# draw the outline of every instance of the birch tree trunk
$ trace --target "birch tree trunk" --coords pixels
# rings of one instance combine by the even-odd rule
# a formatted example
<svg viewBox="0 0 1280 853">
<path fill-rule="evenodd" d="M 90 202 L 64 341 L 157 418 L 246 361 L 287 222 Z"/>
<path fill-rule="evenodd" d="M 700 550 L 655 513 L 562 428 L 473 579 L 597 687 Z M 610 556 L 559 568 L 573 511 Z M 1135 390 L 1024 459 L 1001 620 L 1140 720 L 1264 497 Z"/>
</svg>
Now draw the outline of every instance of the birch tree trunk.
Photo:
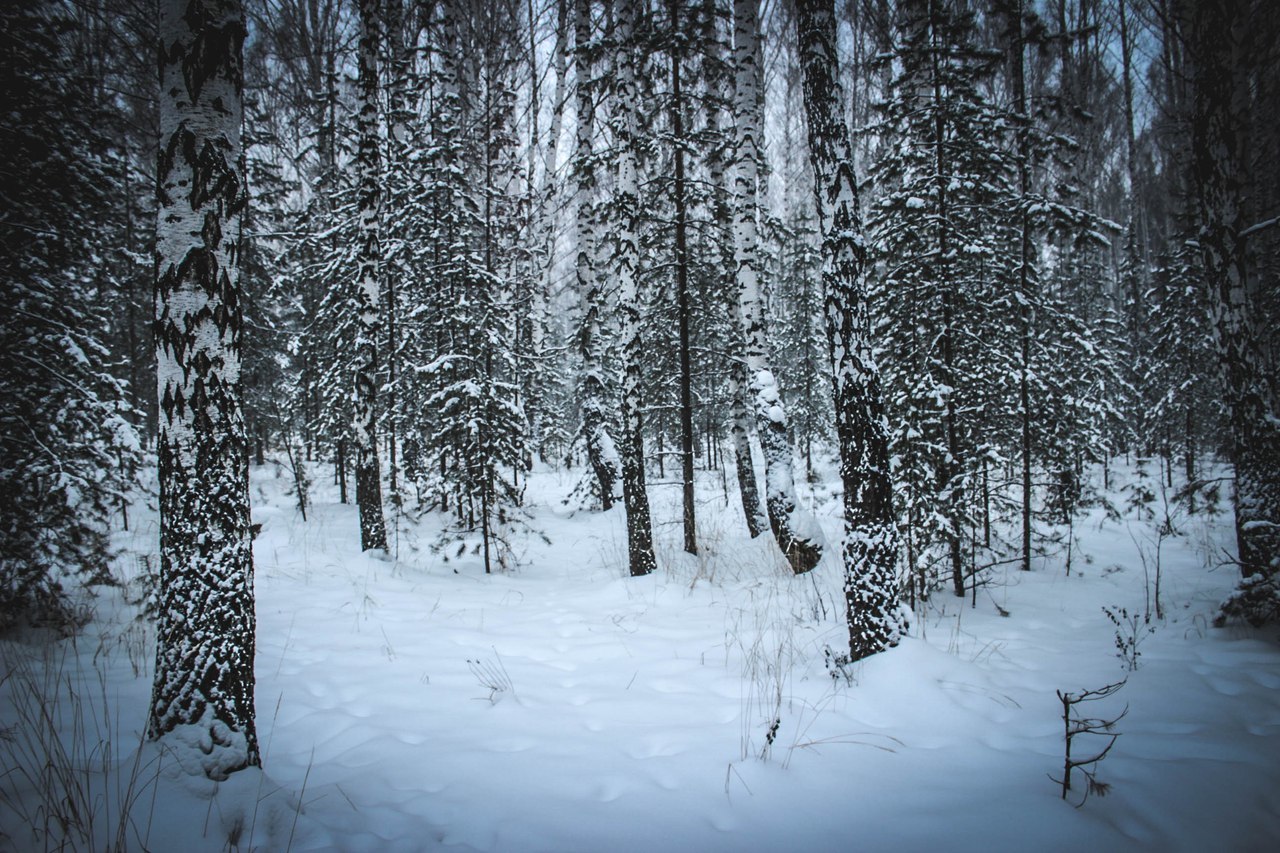
<svg viewBox="0 0 1280 853">
<path fill-rule="evenodd" d="M 240 168 L 243 77 L 241 51 L 247 28 L 239 0 L 165 0 L 160 6 L 160 146 L 158 164 L 157 281 L 155 315 L 159 425 L 158 448 L 160 503 L 160 599 L 155 676 L 148 723 L 148 738 L 165 740 L 199 759 L 199 770 L 211 779 L 223 779 L 236 770 L 261 764 L 253 714 L 255 626 L 246 433 L 241 408 L 242 295 L 240 291 L 238 241 L 247 194 Z"/>
<path fill-rule="evenodd" d="M 1212 326 L 1222 374 L 1224 399 L 1229 413 L 1235 480 L 1234 504 L 1237 545 L 1243 578 L 1240 588 L 1223 606 L 1222 617 L 1242 617 L 1255 624 L 1280 618 L 1280 416 L 1251 313 L 1247 282 L 1244 210 L 1248 162 L 1246 154 L 1250 100 L 1245 43 L 1251 5 L 1240 0 L 1202 0 L 1191 4 L 1190 51 L 1194 66 L 1194 104 L 1192 124 L 1192 165 L 1199 210 L 1199 247 L 1204 263 L 1212 314 Z"/>
<path fill-rule="evenodd" d="M 797 25 L 804 103 L 822 239 L 825 326 L 832 360 L 836 427 L 840 449 L 845 517 L 844 580 L 851 660 L 858 660 L 897 644 L 905 625 L 898 603 L 896 567 L 898 547 L 889 468 L 888 434 L 878 372 L 869 338 L 870 320 L 864 271 L 866 256 L 848 130 L 842 115 L 844 99 L 839 80 L 835 24 L 831 0 L 797 0 Z"/>
<path fill-rule="evenodd" d="M 613 504 L 616 483 L 619 477 L 616 449 L 606 425 L 606 387 L 603 362 L 600 314 L 604 297 L 595 269 L 597 246 L 594 206 L 591 201 L 596 187 L 594 156 L 594 108 L 592 79 L 591 0 L 575 0 L 575 55 L 577 118 L 575 167 L 576 179 L 576 238 L 577 244 L 575 268 L 578 292 L 582 298 L 584 314 L 579 339 L 579 350 L 583 361 L 582 398 L 583 433 L 590 465 L 596 477 L 603 510 L 609 510 Z"/>
<path fill-rule="evenodd" d="M 758 0 L 734 0 L 735 127 L 734 234 L 736 275 L 739 298 L 739 317 L 745 342 L 744 351 L 751 407 L 765 462 L 767 515 L 774 537 L 795 574 L 810 571 L 821 559 L 823 548 L 819 526 L 799 505 L 795 492 L 793 456 L 788 434 L 786 408 L 770 366 L 763 297 L 759 279 L 757 218 L 760 117 L 760 44 L 758 20 Z"/>
<path fill-rule="evenodd" d="M 727 388 L 730 401 L 730 435 L 734 446 L 735 465 L 741 500 L 749 534 L 754 539 L 770 527 L 768 518 L 761 503 L 749 437 L 751 418 L 745 400 L 745 388 L 744 377 L 746 370 L 745 364 L 736 363 L 731 366 Z M 739 309 L 735 303 L 734 310 Z"/>
<path fill-rule="evenodd" d="M 729 320 L 738 330 L 731 343 L 734 360 L 727 377 L 727 395 L 730 402 L 729 423 L 740 499 L 750 536 L 754 539 L 768 528 L 768 519 L 761 501 L 750 441 L 752 418 L 745 401 L 745 386 L 749 384 L 742 352 L 741 320 L 736 290 L 737 277 L 733 233 L 734 190 L 732 171 L 734 153 L 730 145 L 717 145 L 707 159 L 708 182 L 713 190 L 711 209 L 719 247 L 719 259 L 725 279 Z M 722 59 L 715 0 L 702 0 L 698 13 L 701 41 L 704 48 L 702 77 L 708 94 L 705 98 L 707 134 L 711 140 L 729 139 L 734 130 L 725 124 L 725 115 L 733 123 L 732 104 L 722 109 L 722 90 L 728 97 L 733 83 L 731 62 Z M 733 45 L 727 45 L 730 55 Z"/>
<path fill-rule="evenodd" d="M 637 274 L 639 263 L 638 227 L 639 205 L 636 158 L 634 147 L 637 122 L 637 88 L 635 79 L 634 6 L 629 0 L 621 0 L 616 10 L 619 51 L 616 108 L 619 112 L 614 136 L 618 152 L 618 167 L 615 205 L 619 216 L 615 270 L 619 291 L 620 331 L 623 349 L 624 370 L 621 409 L 623 431 L 622 460 L 622 481 L 627 521 L 629 566 L 632 577 L 649 574 L 656 566 L 652 543 L 650 508 L 646 490 L 641 415 L 642 404 L 640 365 L 643 355 Z"/>
<path fill-rule="evenodd" d="M 529 313 L 531 371 L 525 404 L 529 419 L 530 440 L 539 457 L 546 461 L 546 442 L 544 436 L 546 414 L 538 390 L 546 374 L 546 333 L 548 317 L 548 301 L 554 282 L 557 242 L 560 218 L 557 210 L 560 190 L 559 136 L 562 132 L 567 74 L 569 0 L 556 0 L 555 39 L 552 58 L 554 78 L 551 121 L 543 152 L 543 175 L 536 191 L 534 238 L 542 245 L 543 255 L 531 297 Z M 533 182 L 535 171 L 532 161 L 529 170 L 529 180 Z M 530 144 L 531 157 L 536 145 Z M 531 108 L 536 114 L 537 104 Z"/>
<path fill-rule="evenodd" d="M 358 145 L 356 160 L 359 200 L 358 247 L 354 305 L 357 316 L 355 380 L 354 433 L 357 452 L 356 475 L 356 496 L 360 520 L 362 550 L 387 550 L 387 538 L 382 502 L 376 426 L 378 412 L 377 339 L 381 325 L 380 304 L 380 167 L 377 113 L 378 89 L 378 47 L 380 40 L 379 0 L 360 0 L 359 72 L 358 76 L 359 112 L 357 117 Z"/>
</svg>

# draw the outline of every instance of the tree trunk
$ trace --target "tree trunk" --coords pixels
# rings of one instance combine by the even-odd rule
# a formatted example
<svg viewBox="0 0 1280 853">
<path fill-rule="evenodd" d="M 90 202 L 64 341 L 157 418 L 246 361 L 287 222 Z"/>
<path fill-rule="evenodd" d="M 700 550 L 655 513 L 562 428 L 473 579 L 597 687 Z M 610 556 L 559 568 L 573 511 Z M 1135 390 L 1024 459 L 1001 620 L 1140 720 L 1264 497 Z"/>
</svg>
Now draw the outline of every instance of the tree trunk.
<svg viewBox="0 0 1280 853">
<path fill-rule="evenodd" d="M 380 197 L 379 139 L 377 117 L 378 87 L 378 47 L 380 39 L 379 0 L 360 0 L 358 147 L 355 161 L 358 179 L 359 241 L 353 306 L 357 315 L 355 375 L 354 435 L 357 454 L 356 467 L 356 498 L 359 514 L 362 550 L 387 550 L 387 537 L 382 505 L 380 471 L 376 428 L 378 411 L 377 338 L 381 323 L 379 267 L 381 258 L 379 213 Z"/>
<path fill-rule="evenodd" d="M 1033 328 L 1031 301 L 1032 224 L 1026 206 L 1031 191 L 1030 170 L 1030 125 L 1025 76 L 1025 38 L 1023 28 L 1023 2 L 1019 0 L 1012 7 L 1010 24 L 1015 29 L 1011 57 L 1012 86 L 1014 90 L 1019 201 L 1019 260 L 1018 269 L 1020 345 L 1019 406 L 1021 457 L 1021 569 L 1029 572 L 1031 565 L 1032 499 L 1032 436 L 1030 391 L 1031 355 Z"/>
<path fill-rule="evenodd" d="M 731 421 L 730 432 L 734 448 L 735 464 L 741 500 L 750 537 L 755 539 L 769 527 L 769 519 L 762 509 L 749 438 L 749 415 L 744 399 L 743 387 L 740 376 L 746 367 L 735 363 L 730 369 L 729 388 L 731 411 Z"/>
<path fill-rule="evenodd" d="M 643 357 L 640 305 L 637 278 L 639 259 L 638 231 L 639 205 L 634 142 L 635 138 L 637 89 L 635 81 L 634 8 L 630 2 L 621 2 L 618 9 L 619 58 L 616 107 L 620 112 L 615 133 L 618 158 L 616 205 L 620 219 L 614 270 L 618 281 L 624 368 L 622 399 L 623 444 L 622 449 L 622 479 L 627 521 L 629 566 L 632 577 L 649 574 L 656 566 L 652 543 L 650 508 L 646 490 L 641 415 L 642 404 L 640 363 Z"/>
<path fill-rule="evenodd" d="M 618 473 L 615 447 L 606 425 L 606 390 L 602 349 L 600 314 L 604 297 L 595 269 L 597 244 L 592 197 L 595 187 L 593 140 L 594 106 L 592 87 L 591 0 L 575 0 L 575 55 L 577 98 L 577 146 L 575 167 L 577 204 L 576 225 L 577 250 L 575 267 L 578 292 L 583 301 L 584 314 L 579 339 L 579 350 L 583 361 L 582 398 L 583 432 L 590 466 L 596 478 L 604 511 L 612 508 Z"/>
<path fill-rule="evenodd" d="M 255 625 L 246 434 L 240 400 L 242 309 L 236 240 L 247 198 L 240 163 L 243 75 L 240 55 L 246 32 L 243 9 L 237 0 L 165 0 L 160 9 L 161 141 L 158 162 L 159 203 L 157 231 L 156 349 L 159 410 L 160 598 L 155 677 L 148 723 L 148 738 L 170 740 L 186 755 L 199 756 L 201 770 L 211 779 L 223 779 L 236 770 L 261 764 L 253 714 Z"/>
<path fill-rule="evenodd" d="M 1254 325 L 1247 289 L 1244 208 L 1250 99 L 1245 43 L 1251 5 L 1241 0 L 1201 0 L 1192 5 L 1190 27 L 1195 89 L 1192 128 L 1192 167 L 1199 205 L 1199 243 L 1212 309 L 1212 327 L 1222 373 L 1224 400 L 1229 414 L 1235 479 L 1234 499 L 1236 536 L 1243 580 L 1240 588 L 1224 606 L 1223 616 L 1241 616 L 1256 624 L 1280 617 L 1280 422 L 1275 392 L 1268 379 L 1261 343 Z"/>
<path fill-rule="evenodd" d="M 685 167 L 684 102 L 681 73 L 682 56 L 679 11 L 681 0 L 671 0 L 669 4 L 672 31 L 671 70 L 671 112 L 674 166 L 673 187 L 673 201 L 675 209 L 675 257 L 679 350 L 679 375 L 682 477 L 682 509 L 684 549 L 689 554 L 697 554 L 694 477 L 694 447 L 690 334 L 691 311 L 688 278 L 689 267 L 687 229 L 687 209 Z"/>
<path fill-rule="evenodd" d="M 560 191 L 559 160 L 558 154 L 566 98 L 569 0 L 557 0 L 557 13 L 552 65 L 554 78 L 551 122 L 544 151 L 543 178 L 538 192 L 537 223 L 534 234 L 540 235 L 544 253 L 542 265 L 531 298 L 529 313 L 531 370 L 529 391 L 526 395 L 525 404 L 528 412 L 530 439 L 539 457 L 547 462 L 544 403 L 540 398 L 546 358 L 545 334 L 548 317 L 548 298 L 555 283 L 556 267 L 556 248 L 559 231 L 558 199 Z"/>
<path fill-rule="evenodd" d="M 732 444 L 740 499 L 750 536 L 755 538 L 768 528 L 768 520 L 761 502 L 750 442 L 751 418 L 743 394 L 744 385 L 750 383 L 745 373 L 745 362 L 735 362 L 729 370 L 726 384 L 730 408 L 729 436 Z M 727 306 L 731 320 L 740 330 L 741 322 L 736 283 L 737 277 L 733 234 L 734 188 L 727 173 L 732 165 L 733 151 L 722 151 L 728 145 L 714 148 L 708 158 L 707 167 L 712 195 L 712 212 L 727 294 L 732 294 Z M 705 50 L 703 58 L 705 87 L 718 95 L 721 87 L 721 41 L 719 35 L 715 0 L 703 0 L 698 13 L 701 29 L 700 39 Z M 706 97 L 707 133 L 713 139 L 726 139 L 732 132 L 725 129 L 720 97 Z M 741 350 L 741 333 L 732 344 Z"/>
<path fill-rule="evenodd" d="M 889 468 L 889 444 L 879 377 L 868 333 L 871 325 L 864 273 L 866 246 L 862 231 L 848 130 L 842 116 L 844 99 L 839 82 L 835 24 L 831 0 L 797 0 L 797 23 L 810 151 L 822 237 L 825 324 L 834 375 L 835 417 L 840 449 L 845 514 L 844 571 L 851 660 L 857 660 L 897 644 L 904 626 L 898 603 L 897 559 L 898 545 Z"/>
<path fill-rule="evenodd" d="M 961 533 L 963 516 L 962 499 L 961 451 L 956 412 L 956 395 L 960 386 L 955 367 L 955 287 L 949 269 L 949 260 L 952 250 L 947 176 L 951 173 L 946 154 L 947 132 L 939 56 L 947 47 L 940 39 L 937 2 L 931 2 L 929 6 L 930 58 L 932 85 L 934 128 L 933 140 L 937 206 L 938 282 L 941 288 L 943 322 L 939 337 L 943 356 L 943 382 L 947 388 L 943 420 L 947 449 L 939 465 L 938 482 L 942 492 L 939 502 L 947 521 L 946 537 L 948 545 L 954 594 L 962 599 L 965 594 Z"/>
<path fill-rule="evenodd" d="M 411 51 L 406 48 L 406 22 L 402 0 L 386 0 L 386 22 L 388 105 L 386 120 L 389 157 L 389 173 L 408 168 L 410 123 L 413 117 L 408 105 L 412 62 Z M 393 504 L 399 506 L 398 486 L 398 430 L 400 415 L 397 399 L 398 393 L 400 344 L 397 327 L 398 311 L 397 285 L 400 280 L 409 280 L 410 274 L 405 258 L 401 254 L 390 269 L 385 271 L 386 353 L 387 357 L 386 442 L 388 457 L 388 486 Z"/>
<path fill-rule="evenodd" d="M 757 0 L 734 0 L 734 27 L 736 159 L 734 190 L 734 238 L 739 317 L 745 341 L 745 356 L 752 410 L 765 464 L 767 516 L 777 543 L 796 574 L 809 571 L 821 560 L 823 545 L 817 524 L 800 506 L 795 492 L 793 454 L 788 436 L 786 408 L 770 366 L 763 297 L 759 276 L 757 217 L 760 116 L 760 47 Z"/>
</svg>

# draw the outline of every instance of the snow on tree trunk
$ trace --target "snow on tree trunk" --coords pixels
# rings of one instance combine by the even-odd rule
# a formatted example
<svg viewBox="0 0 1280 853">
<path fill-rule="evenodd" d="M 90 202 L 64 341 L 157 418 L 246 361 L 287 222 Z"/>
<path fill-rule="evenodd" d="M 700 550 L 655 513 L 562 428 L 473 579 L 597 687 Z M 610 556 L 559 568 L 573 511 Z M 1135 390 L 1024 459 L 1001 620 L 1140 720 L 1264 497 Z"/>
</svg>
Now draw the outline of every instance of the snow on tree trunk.
<svg viewBox="0 0 1280 853">
<path fill-rule="evenodd" d="M 549 295 L 555 285 L 557 239 L 559 235 L 560 167 L 558 155 L 566 97 L 568 38 L 568 1 L 558 2 L 552 65 L 554 74 L 551 123 L 543 150 L 543 171 L 537 194 L 534 234 L 540 238 L 543 252 L 538 280 L 530 296 L 529 316 L 531 368 L 525 402 L 529 420 L 530 443 L 540 457 L 546 462 L 545 422 L 551 419 L 542 394 L 548 375 L 546 344 Z M 528 177 L 531 183 L 534 179 L 535 171 L 531 164 Z M 536 116 L 536 103 L 530 110 Z"/>
<path fill-rule="evenodd" d="M 679 409 L 681 436 L 682 514 L 685 552 L 697 554 L 694 470 L 694 444 L 692 388 L 692 362 L 690 344 L 691 307 L 689 290 L 688 203 L 686 195 L 684 111 L 686 107 L 683 93 L 681 71 L 683 38 L 674 37 L 671 52 L 671 114 L 674 170 L 672 192 L 675 211 L 675 250 L 678 332 L 679 386 Z M 680 32 L 679 8 L 680 0 L 671 0 L 669 7 L 672 28 L 675 33 Z"/>
<path fill-rule="evenodd" d="M 619 290 L 620 335 L 622 342 L 624 367 L 621 408 L 623 434 L 622 459 L 622 482 L 627 521 L 629 567 L 632 576 L 648 575 L 656 566 L 652 543 L 650 508 L 646 490 L 641 415 L 642 404 L 640 365 L 644 357 L 641 333 L 641 319 L 637 277 L 639 261 L 638 228 L 639 204 L 635 150 L 637 89 L 635 80 L 634 7 L 630 2 L 621 2 L 617 10 L 619 51 L 616 108 L 619 112 L 615 134 L 618 157 L 618 165 L 615 203 L 619 218 L 614 268 Z"/>
<path fill-rule="evenodd" d="M 759 279 L 758 237 L 756 224 L 760 120 L 759 77 L 760 49 L 757 0 L 734 0 L 734 26 L 736 158 L 733 225 L 740 322 L 745 340 L 745 356 L 752 410 L 765 462 L 767 514 L 775 539 L 796 574 L 810 571 L 822 557 L 823 545 L 819 526 L 799 505 L 795 491 L 792 449 L 787 434 L 787 414 L 781 394 L 769 365 L 763 294 Z"/>
<path fill-rule="evenodd" d="M 862 232 L 849 135 L 842 114 L 844 102 L 835 50 L 836 32 L 831 0 L 798 0 L 797 23 L 804 103 L 822 239 L 825 324 L 834 375 L 835 418 L 840 449 L 845 514 L 844 583 L 852 660 L 860 659 L 897 644 L 905 624 L 898 603 L 896 567 L 898 547 L 889 468 L 888 437 L 878 373 L 868 335 L 870 324 L 864 272 L 866 248 Z"/>
<path fill-rule="evenodd" d="M 749 439 L 750 417 L 745 401 L 741 374 L 746 370 L 744 365 L 735 364 L 731 367 L 728 385 L 731 409 L 731 423 L 730 432 L 734 448 L 736 468 L 741 500 L 750 536 L 756 538 L 769 528 L 769 521 L 760 500 L 756 475 Z"/>
<path fill-rule="evenodd" d="M 388 139 L 388 171 L 406 175 L 411 169 L 409 146 L 413 114 L 409 107 L 410 92 L 414 85 L 411 81 L 412 55 L 406 44 L 406 29 L 412 26 L 406 19 L 403 0 L 389 0 L 386 7 L 387 95 L 386 131 Z M 399 307 L 398 282 L 412 280 L 408 260 L 404 251 L 393 251 L 388 274 L 384 274 L 386 326 L 386 359 L 387 369 L 385 402 L 386 443 L 388 454 L 388 486 L 394 502 L 398 503 L 399 475 L 400 407 L 398 403 L 401 341 L 397 328 Z M 394 192 L 383 183 L 385 193 L 392 198 Z"/>
<path fill-rule="evenodd" d="M 1209 291 L 1213 329 L 1231 428 L 1232 452 L 1236 476 L 1234 501 L 1237 543 L 1243 579 L 1239 590 L 1223 605 L 1223 617 L 1241 616 L 1256 624 L 1280 617 L 1280 430 L 1280 412 L 1267 376 L 1261 345 L 1252 317 L 1248 294 L 1243 213 L 1249 101 L 1243 46 L 1248 20 L 1246 5 L 1236 0 L 1203 0 L 1193 5 L 1191 54 L 1195 57 L 1195 99 L 1192 126 L 1192 165 L 1199 206 L 1199 245 Z"/>
<path fill-rule="evenodd" d="M 189 769 L 217 779 L 260 762 L 254 715 L 254 658 L 255 628 L 246 437 L 240 401 L 242 312 L 237 244 L 246 195 L 240 164 L 243 75 L 240 53 L 247 29 L 239 0 L 167 0 L 161 4 L 159 200 L 157 231 L 156 349 L 159 409 L 160 557 L 160 600 L 155 674 L 147 737 L 162 739 L 199 763 Z"/>
<path fill-rule="evenodd" d="M 732 145 L 714 144 L 706 160 L 709 186 L 715 189 L 709 203 L 718 245 L 718 263 L 724 277 L 726 299 L 725 304 L 734 333 L 730 344 L 735 356 L 725 381 L 729 406 L 729 434 L 732 442 L 739 495 L 750 536 L 755 539 L 768 528 L 768 519 L 761 501 L 750 440 L 752 418 L 745 402 L 744 391 L 748 381 L 742 353 L 741 324 L 737 295 L 733 232 Z M 733 130 L 723 121 L 726 115 L 732 120 L 732 104 L 725 104 L 719 93 L 732 85 L 732 63 L 721 59 L 722 40 L 718 31 L 718 22 L 713 0 L 702 0 L 702 7 L 698 11 L 701 31 L 700 40 L 704 47 L 702 75 L 706 89 L 711 95 L 706 98 L 706 136 L 712 140 L 731 141 Z"/>
<path fill-rule="evenodd" d="M 601 311 L 604 295 L 595 269 L 597 240 L 595 229 L 595 211 L 591 201 L 596 187 L 593 145 L 594 104 L 591 81 L 592 71 L 591 0 L 575 0 L 575 49 L 577 118 L 575 167 L 576 181 L 576 257 L 575 268 L 578 292 L 583 301 L 584 314 L 579 337 L 579 349 L 583 362 L 583 374 L 581 386 L 583 429 L 589 463 L 596 477 L 603 510 L 612 508 L 616 484 L 620 476 L 613 440 L 607 430 L 606 407 L 606 388 L 602 349 Z"/>
<path fill-rule="evenodd" d="M 378 91 L 379 0 L 360 0 L 359 72 L 358 76 L 359 110 L 357 118 L 358 138 L 356 165 L 358 180 L 358 248 L 354 306 L 357 316 L 355 381 L 354 434 L 357 453 L 356 472 L 356 496 L 360 521 L 362 550 L 387 550 L 387 536 L 383 513 L 376 429 L 377 413 L 377 339 L 381 324 L 379 268 L 381 252 L 379 218 L 380 197 L 379 140 L 377 113 Z"/>
</svg>

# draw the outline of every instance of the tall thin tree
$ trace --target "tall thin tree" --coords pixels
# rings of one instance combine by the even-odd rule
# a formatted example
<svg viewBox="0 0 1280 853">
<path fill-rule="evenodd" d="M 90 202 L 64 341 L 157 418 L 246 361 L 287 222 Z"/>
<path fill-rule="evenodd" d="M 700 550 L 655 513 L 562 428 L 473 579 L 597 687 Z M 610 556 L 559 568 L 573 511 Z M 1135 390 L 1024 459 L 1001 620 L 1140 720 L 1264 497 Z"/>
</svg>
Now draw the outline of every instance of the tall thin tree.
<svg viewBox="0 0 1280 853">
<path fill-rule="evenodd" d="M 810 154 L 822 236 L 823 280 L 826 291 L 823 310 L 833 372 L 836 424 L 840 450 L 845 520 L 844 580 L 851 660 L 860 659 L 897 644 L 904 626 L 898 600 L 896 568 L 898 547 L 890 472 L 888 436 L 878 370 L 874 359 L 865 275 L 866 252 L 848 129 L 843 118 L 844 99 L 840 81 L 832 0 L 797 0 L 797 28 Z"/>
<path fill-rule="evenodd" d="M 644 358 L 637 273 L 639 266 L 639 202 L 635 142 L 637 122 L 636 49 L 634 34 L 635 9 L 632 3 L 622 0 L 617 9 L 618 72 L 615 125 L 615 142 L 618 162 L 615 206 L 618 215 L 614 268 L 618 282 L 620 323 L 624 368 L 621 408 L 623 430 L 622 463 L 622 481 L 627 521 L 629 566 L 632 577 L 650 574 L 656 566 L 652 542 L 652 527 L 645 477 L 642 424 L 641 364 Z"/>
<path fill-rule="evenodd" d="M 681 30 L 680 7 L 683 0 L 668 0 L 671 33 L 670 68 L 671 92 L 671 122 L 673 145 L 673 179 L 672 192 L 675 217 L 675 265 L 678 324 L 679 374 L 682 492 L 684 551 L 697 554 L 694 478 L 694 447 L 690 326 L 692 309 L 689 290 L 688 207 L 686 169 L 685 99 L 682 75 L 685 36 Z"/>
<path fill-rule="evenodd" d="M 759 274 L 758 199 L 759 138 L 762 128 L 759 89 L 761 56 L 757 0 L 734 0 L 734 55 L 735 173 L 733 189 L 733 228 L 739 320 L 745 341 L 744 352 L 752 412 L 765 463 L 767 517 L 778 545 L 796 574 L 810 571 L 820 560 L 823 549 L 818 526 L 800 505 L 795 492 L 793 454 L 788 435 L 787 411 L 770 364 L 763 295 Z"/>
<path fill-rule="evenodd" d="M 581 384 L 582 430 L 588 458 L 600 494 L 601 506 L 605 511 L 612 507 L 619 475 L 617 450 L 608 431 L 606 412 L 606 385 L 601 318 L 604 296 L 596 269 L 598 236 L 593 198 L 596 188 L 594 133 L 596 87 L 593 79 L 594 57 L 598 46 L 592 36 L 592 0 L 574 0 L 574 49 L 577 120 L 574 170 L 576 181 L 576 243 L 575 270 L 579 295 L 584 305 L 578 342 L 583 368 Z"/>
<path fill-rule="evenodd" d="M 377 114 L 378 96 L 378 55 L 380 39 L 380 17 L 379 0 L 359 0 L 360 32 L 358 51 L 358 82 L 359 102 L 356 165 L 358 185 L 358 249 L 353 306 L 357 316 L 354 431 L 357 454 L 356 495 L 360 521 L 362 550 L 387 550 L 387 532 L 383 513 L 377 435 L 378 403 L 378 334 L 381 327 L 380 244 L 380 144 Z"/>
<path fill-rule="evenodd" d="M 1256 624 L 1280 617 L 1280 408 L 1267 369 L 1247 285 L 1246 248 L 1249 225 L 1244 219 L 1248 162 L 1250 87 L 1246 73 L 1247 41 L 1254 4 L 1244 0 L 1203 0 L 1190 4 L 1190 49 L 1194 70 L 1192 128 L 1192 174 L 1198 202 L 1199 243 L 1210 300 L 1214 335 L 1222 376 L 1224 401 L 1229 414 L 1235 481 L 1234 501 L 1237 546 L 1243 579 L 1239 590 L 1224 604 L 1223 616 L 1241 616 Z"/>
</svg>

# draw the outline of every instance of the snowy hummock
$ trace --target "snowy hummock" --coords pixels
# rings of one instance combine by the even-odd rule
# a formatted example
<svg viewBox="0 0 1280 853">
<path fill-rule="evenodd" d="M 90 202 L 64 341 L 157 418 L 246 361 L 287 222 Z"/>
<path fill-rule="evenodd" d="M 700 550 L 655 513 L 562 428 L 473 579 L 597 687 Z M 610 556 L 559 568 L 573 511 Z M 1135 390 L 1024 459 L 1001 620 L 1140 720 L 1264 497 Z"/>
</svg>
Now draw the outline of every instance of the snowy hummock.
<svg viewBox="0 0 1280 853">
<path fill-rule="evenodd" d="M 1140 638 L 1139 670 L 1127 674 L 1115 654 L 1115 628 L 1101 608 L 1144 608 L 1143 547 L 1151 564 L 1157 533 L 1148 520 L 1084 518 L 1069 577 L 1061 555 L 1037 561 L 1033 573 L 998 570 L 973 607 L 940 593 L 900 645 L 852 668 L 853 684 L 830 678 L 823 652 L 846 644 L 838 553 L 829 555 L 810 575 L 793 577 L 769 541 L 748 539 L 735 502 L 725 503 L 718 474 L 699 481 L 705 540 L 698 558 L 681 553 L 678 491 L 653 489 L 659 570 L 648 578 L 627 578 L 624 513 L 573 514 L 556 510 L 577 472 L 536 471 L 528 483 L 532 524 L 552 541 L 528 536 L 518 572 L 485 576 L 479 557 L 431 551 L 438 525 L 401 523 L 392 563 L 361 555 L 356 509 L 338 504 L 328 469 L 314 471 L 315 503 L 305 523 L 297 514 L 284 467 L 270 464 L 252 470 L 258 598 L 257 697 L 264 771 L 242 771 L 217 784 L 177 772 L 176 763 L 145 748 L 129 849 L 222 850 L 234 832 L 240 849 L 379 851 L 715 851 L 1266 850 L 1280 841 L 1280 654 L 1274 631 L 1209 627 L 1215 607 L 1234 585 L 1231 567 L 1205 568 L 1231 541 L 1230 517 L 1177 519 L 1180 534 L 1161 543 L 1162 601 L 1167 617 Z M 67 651 L 70 682 L 82 685 L 91 716 L 109 696 L 109 733 L 127 771 L 147 713 L 151 632 L 114 589 L 100 588 L 95 620 Z M 1097 770 L 1112 792 L 1077 809 L 1059 798 L 1063 724 L 1055 692 L 1101 687 L 1129 675 L 1129 684 L 1089 713 L 1110 717 L 1129 705 L 1115 749 Z M 123 573 L 154 552 L 154 512 L 132 508 L 133 533 L 117 532 Z M 842 535 L 839 495 L 802 492 L 832 542 Z M 33 845 L 25 825 L 3 810 L 0 826 L 19 850 Z M 12 724 L 12 680 L 0 686 L 0 724 Z M 4 662 L 41 649 L 5 641 Z"/>
</svg>

